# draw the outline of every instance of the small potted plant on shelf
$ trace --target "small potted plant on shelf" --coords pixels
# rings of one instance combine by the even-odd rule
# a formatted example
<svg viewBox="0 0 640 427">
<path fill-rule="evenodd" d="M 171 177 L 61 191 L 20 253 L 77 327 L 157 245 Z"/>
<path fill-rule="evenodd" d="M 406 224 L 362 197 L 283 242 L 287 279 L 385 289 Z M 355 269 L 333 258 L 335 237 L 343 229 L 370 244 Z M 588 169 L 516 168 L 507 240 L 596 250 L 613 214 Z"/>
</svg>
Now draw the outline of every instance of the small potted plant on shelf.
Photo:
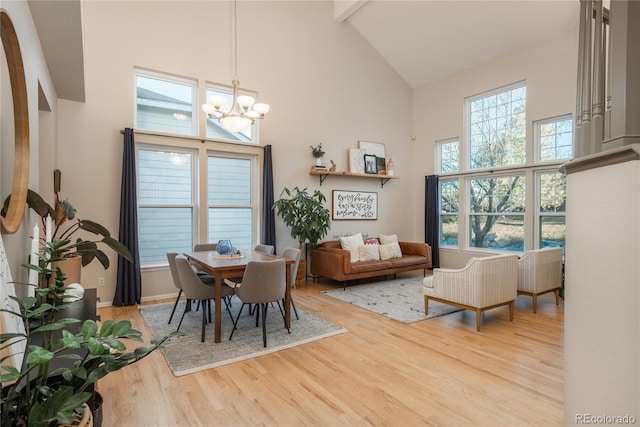
<svg viewBox="0 0 640 427">
<path fill-rule="evenodd" d="M 25 326 L 24 332 L 0 333 L 0 380 L 2 385 L 0 426 L 30 426 L 39 427 L 76 424 L 79 417 L 87 415 L 87 402 L 92 396 L 91 389 L 93 384 L 106 375 L 130 365 L 146 357 L 171 336 L 153 339 L 149 346 L 128 350 L 123 340 L 142 342 L 141 333 L 133 328 L 129 320 L 114 321 L 109 319 L 100 326 L 94 321 L 64 317 L 64 309 L 68 307 L 65 298 L 69 297 L 65 283 L 66 276 L 59 267 L 52 268 L 53 263 L 61 259 L 70 244 L 70 240 L 56 238 L 45 244 L 39 256 L 41 261 L 39 265 L 31 264 L 23 265 L 28 269 L 36 271 L 41 277 L 52 276 L 53 282 L 46 287 L 36 286 L 35 295 L 23 298 L 12 296 L 11 299 L 17 303 L 18 309 L 7 309 L 5 305 L 0 311 L 19 317 Z M 8 365 L 6 361 L 13 356 L 6 351 L 16 340 L 25 340 L 29 345 L 21 368 Z"/>
<path fill-rule="evenodd" d="M 325 152 L 322 147 L 322 143 L 320 143 L 320 144 L 314 147 L 315 146 L 309 146 L 312 150 L 312 154 L 315 159 L 315 166 L 318 167 L 322 168 L 323 166 L 322 159 L 325 153 Z"/>
<path fill-rule="evenodd" d="M 291 236 L 299 242 L 300 247 L 305 253 L 305 259 L 301 260 L 301 266 L 298 271 L 306 272 L 306 247 L 307 243 L 311 248 L 317 247 L 319 240 L 326 235 L 331 223 L 329 210 L 323 206 L 326 199 L 323 193 L 317 190 L 312 194 L 309 194 L 306 188 L 300 190 L 297 186 L 291 190 L 285 187 L 281 192 L 280 199 L 274 202 L 273 207 L 284 222 L 290 228 Z"/>
</svg>

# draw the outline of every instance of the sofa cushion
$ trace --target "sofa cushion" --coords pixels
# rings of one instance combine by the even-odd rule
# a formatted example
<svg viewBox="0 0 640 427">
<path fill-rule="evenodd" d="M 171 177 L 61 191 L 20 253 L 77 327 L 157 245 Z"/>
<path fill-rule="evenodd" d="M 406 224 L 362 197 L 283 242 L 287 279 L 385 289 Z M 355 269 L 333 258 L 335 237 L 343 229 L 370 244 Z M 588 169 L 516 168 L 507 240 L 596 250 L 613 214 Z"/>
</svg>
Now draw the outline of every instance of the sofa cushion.
<svg viewBox="0 0 640 427">
<path fill-rule="evenodd" d="M 381 260 L 386 260 L 394 258 L 398 258 L 402 257 L 401 249 L 398 242 L 387 244 L 383 244 L 379 245 L 380 257 Z"/>
<path fill-rule="evenodd" d="M 383 234 L 379 235 L 379 239 L 380 243 L 384 245 L 386 244 L 397 243 L 398 239 L 397 234 L 389 235 L 381 235 Z"/>
<path fill-rule="evenodd" d="M 367 261 L 354 263 L 350 264 L 350 273 L 353 274 L 368 272 L 382 271 L 387 270 L 391 268 L 391 262 L 388 260 L 376 260 L 372 261 Z"/>
<path fill-rule="evenodd" d="M 370 244 L 366 244 L 359 247 L 359 258 L 361 262 L 366 261 L 379 260 L 380 258 L 378 245 Z"/>
<path fill-rule="evenodd" d="M 359 247 L 364 245 L 364 241 L 361 233 L 358 233 L 351 236 L 340 237 L 340 240 L 342 249 L 349 250 L 351 254 L 351 262 L 359 262 Z"/>
<path fill-rule="evenodd" d="M 413 255 L 409 255 L 403 254 L 402 258 L 395 258 L 388 260 L 392 263 L 392 268 L 399 268 L 408 267 L 414 265 L 419 265 L 425 262 L 425 258 L 421 256 Z"/>
</svg>

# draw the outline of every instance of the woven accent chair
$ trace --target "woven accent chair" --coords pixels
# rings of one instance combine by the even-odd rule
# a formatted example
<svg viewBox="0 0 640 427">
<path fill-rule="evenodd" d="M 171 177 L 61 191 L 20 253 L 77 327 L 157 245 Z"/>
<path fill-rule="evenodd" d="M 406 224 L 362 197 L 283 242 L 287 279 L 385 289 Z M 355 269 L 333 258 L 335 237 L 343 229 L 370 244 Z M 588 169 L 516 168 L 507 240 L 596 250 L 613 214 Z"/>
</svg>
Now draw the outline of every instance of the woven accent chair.
<svg viewBox="0 0 640 427">
<path fill-rule="evenodd" d="M 513 320 L 518 280 L 518 256 L 509 254 L 470 259 L 462 269 L 447 269 L 437 268 L 433 269 L 433 275 L 424 279 L 424 291 L 425 313 L 428 314 L 428 302 L 432 300 L 459 307 L 468 310 L 473 310 L 476 314 L 476 328 L 479 333 L 481 326 L 482 312 L 504 305 L 510 305 L 510 320 Z"/>
<path fill-rule="evenodd" d="M 208 315 L 208 321 L 211 322 L 211 301 L 215 299 L 215 286 L 205 284 L 200 279 L 186 258 L 182 256 L 176 256 L 174 261 L 177 272 L 184 294 L 189 300 L 201 302 L 202 310 L 201 342 L 205 342 L 205 328 L 207 321 L 207 313 Z M 233 323 L 234 320 L 229 309 L 227 298 L 234 294 L 234 289 L 227 286 L 222 286 L 222 300 L 225 304 L 230 317 Z M 176 332 L 178 332 L 188 308 L 187 303 Z M 222 308 L 216 307 L 216 311 Z"/>
<path fill-rule="evenodd" d="M 295 286 L 297 273 L 300 261 L 301 254 L 301 250 L 297 248 L 288 247 L 284 249 L 281 255 L 282 257 L 290 259 L 295 259 L 295 263 L 290 266 L 290 277 L 291 279 L 289 284 L 293 289 Z M 299 318 L 296 307 L 292 296 L 291 298 L 291 303 L 296 317 L 299 321 Z M 283 301 L 284 304 L 284 298 Z"/>
<path fill-rule="evenodd" d="M 537 312 L 537 297 L 548 292 L 555 292 L 556 305 L 559 305 L 559 291 L 561 286 L 562 276 L 562 248 L 543 248 L 541 249 L 526 251 L 520 259 L 518 263 L 518 294 L 527 295 L 532 297 L 533 314 Z"/>
<path fill-rule="evenodd" d="M 229 340 L 231 340 L 237 327 L 237 323 L 245 305 L 250 304 L 255 304 L 257 308 L 257 317 L 262 310 L 263 347 L 267 347 L 266 324 L 266 319 L 269 303 L 273 302 L 277 303 L 283 318 L 284 314 L 280 305 L 280 301 L 284 298 L 287 284 L 286 277 L 285 261 L 282 258 L 269 261 L 251 261 L 248 263 L 243 276 L 242 282 L 235 287 L 236 296 L 241 300 L 242 305 L 234 322 L 234 327 L 230 335 Z M 256 326 L 258 326 L 258 317 L 256 320 Z"/>
<path fill-rule="evenodd" d="M 275 249 L 276 248 L 272 245 L 259 244 L 255 246 L 254 250 L 260 252 L 266 253 L 272 255 L 274 254 Z"/>
</svg>

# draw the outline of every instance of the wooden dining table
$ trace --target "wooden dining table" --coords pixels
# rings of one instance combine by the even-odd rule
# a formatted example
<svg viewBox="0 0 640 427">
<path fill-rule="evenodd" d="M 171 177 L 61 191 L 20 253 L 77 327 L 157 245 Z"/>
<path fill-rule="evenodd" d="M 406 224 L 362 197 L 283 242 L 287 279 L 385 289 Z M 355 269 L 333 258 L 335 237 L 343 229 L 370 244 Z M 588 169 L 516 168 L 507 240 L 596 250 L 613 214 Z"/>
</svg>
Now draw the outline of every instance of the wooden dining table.
<svg viewBox="0 0 640 427">
<path fill-rule="evenodd" d="M 215 333 L 214 342 L 221 343 L 221 320 L 222 286 L 228 286 L 224 284 L 224 278 L 241 278 L 243 275 L 248 263 L 252 261 L 268 261 L 276 259 L 284 259 L 286 266 L 285 309 L 285 328 L 290 328 L 291 318 L 291 288 L 289 284 L 291 283 L 291 270 L 290 266 L 294 264 L 296 260 L 256 251 L 245 252 L 238 256 L 231 256 L 221 255 L 214 251 L 200 251 L 196 252 L 183 253 L 189 262 L 200 270 L 209 274 L 215 278 L 215 304 L 216 308 L 214 322 Z"/>
</svg>

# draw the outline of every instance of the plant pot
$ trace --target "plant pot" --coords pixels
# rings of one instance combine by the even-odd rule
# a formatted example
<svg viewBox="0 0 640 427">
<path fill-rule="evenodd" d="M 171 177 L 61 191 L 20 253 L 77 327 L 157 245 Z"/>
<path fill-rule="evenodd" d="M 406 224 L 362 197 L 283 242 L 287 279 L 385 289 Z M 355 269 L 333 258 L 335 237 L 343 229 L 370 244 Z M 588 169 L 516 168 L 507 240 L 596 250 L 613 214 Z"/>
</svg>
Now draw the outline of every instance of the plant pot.
<svg viewBox="0 0 640 427">
<path fill-rule="evenodd" d="M 295 280 L 297 282 L 306 278 L 306 262 L 303 258 L 299 262 L 299 266 L 297 272 Z"/>
<path fill-rule="evenodd" d="M 67 278 L 65 282 L 66 286 L 72 283 L 81 283 L 82 257 L 80 256 L 73 256 L 60 261 L 56 261 L 52 263 L 52 270 L 59 268 L 64 272 Z"/>
</svg>

